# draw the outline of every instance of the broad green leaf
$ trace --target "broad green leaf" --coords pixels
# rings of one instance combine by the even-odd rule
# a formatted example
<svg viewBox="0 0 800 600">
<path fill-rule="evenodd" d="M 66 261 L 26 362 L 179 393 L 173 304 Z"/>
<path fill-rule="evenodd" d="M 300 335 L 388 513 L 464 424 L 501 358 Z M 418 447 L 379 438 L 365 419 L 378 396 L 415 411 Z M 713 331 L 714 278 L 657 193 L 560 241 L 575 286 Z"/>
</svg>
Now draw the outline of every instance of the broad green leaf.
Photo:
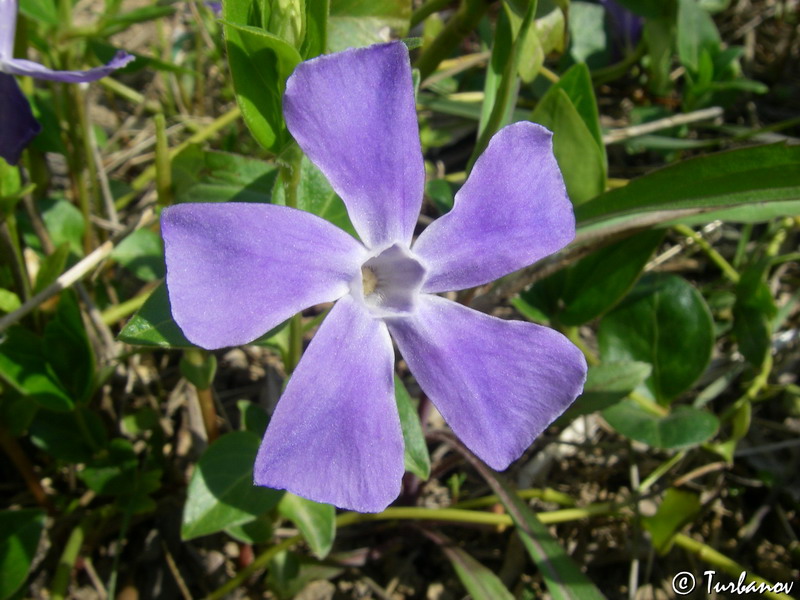
<svg viewBox="0 0 800 600">
<path fill-rule="evenodd" d="M 254 520 L 237 525 L 233 525 L 224 529 L 226 533 L 235 539 L 243 543 L 250 544 L 260 544 L 267 543 L 272 537 L 273 532 L 272 521 L 264 515 Z"/>
<path fill-rule="evenodd" d="M 163 243 L 160 235 L 149 229 L 142 228 L 134 231 L 119 243 L 112 252 L 111 257 L 143 281 L 154 281 L 164 277 L 165 273 L 163 254 Z"/>
<path fill-rule="evenodd" d="M 69 244 L 71 250 L 77 255 L 83 255 L 83 238 L 85 226 L 80 210 L 71 203 L 65 200 L 51 200 L 47 199 L 39 202 L 39 207 L 42 212 L 42 217 L 54 246 L 58 247 L 65 243 Z M 39 247 L 37 242 L 31 247 Z"/>
<path fill-rule="evenodd" d="M 9 328 L 0 344 L 0 379 L 14 388 L 23 395 L 35 401 L 42 407 L 57 411 L 69 411 L 74 405 L 74 400 L 61 383 L 53 369 L 44 359 L 45 351 L 42 339 L 19 325 Z"/>
<path fill-rule="evenodd" d="M 262 438 L 269 422 L 269 417 L 263 408 L 259 405 L 251 401 L 242 399 L 237 401 L 236 405 L 239 410 L 242 429 L 253 433 Z"/>
<path fill-rule="evenodd" d="M 642 523 L 645 529 L 650 533 L 654 546 L 660 555 L 666 554 L 671 549 L 673 536 L 685 525 L 690 522 L 699 514 L 701 507 L 699 496 L 695 493 L 675 488 L 669 488 L 659 506 L 655 515 L 642 518 Z"/>
<path fill-rule="evenodd" d="M 571 42 L 569 52 L 572 59 L 576 62 L 584 62 L 593 67 L 605 66 L 608 61 L 608 53 L 605 26 L 605 9 L 600 5 L 574 0 L 570 3 L 568 24 Z"/>
<path fill-rule="evenodd" d="M 499 498 L 515 525 L 517 533 L 542 576 L 553 600 L 598 600 L 606 598 L 601 591 L 590 581 L 537 516 L 517 494 L 503 476 L 495 472 L 476 458 L 470 456 L 471 462 Z"/>
<path fill-rule="evenodd" d="M 514 597 L 499 578 L 493 572 L 476 560 L 464 550 L 454 544 L 445 544 L 440 547 L 451 563 L 458 577 L 473 600 L 513 600 Z"/>
<path fill-rule="evenodd" d="M 310 2 L 306 2 L 306 28 L 305 37 L 300 48 L 300 52 L 304 60 L 311 59 L 325 52 L 327 44 L 327 29 L 328 17 L 330 9 L 330 0 L 314 0 Z"/>
<path fill-rule="evenodd" d="M 576 63 L 565 72 L 553 86 L 564 90 L 595 140 L 599 148 L 604 151 L 604 144 L 602 136 L 596 99 L 589 69 L 585 63 Z"/>
<path fill-rule="evenodd" d="M 412 10 L 412 0 L 330 0 L 330 15 L 328 21 L 328 35 L 327 48 L 329 53 L 344 50 L 350 47 L 359 47 L 387 41 L 392 38 L 403 37 L 407 34 Z"/>
<path fill-rule="evenodd" d="M 534 25 L 541 44 L 542 50 L 546 56 L 552 52 L 563 53 L 565 46 L 565 41 L 567 30 L 566 25 L 566 21 L 562 7 L 551 1 L 543 0 L 539 0 Z"/>
<path fill-rule="evenodd" d="M 54 0 L 20 0 L 19 5 L 19 11 L 27 17 L 44 24 L 57 26 L 61 24 Z"/>
<path fill-rule="evenodd" d="M 652 373 L 652 365 L 641 362 L 608 362 L 595 366 L 589 366 L 588 375 L 582 393 L 560 419 L 566 423 L 581 415 L 588 414 L 604 409 L 618 402 L 633 391 Z"/>
<path fill-rule="evenodd" d="M 648 77 L 648 87 L 651 93 L 661 96 L 666 96 L 672 89 L 674 85 L 670 76 L 672 69 L 674 38 L 674 18 L 669 15 L 664 15 L 646 19 L 643 29 L 643 38 L 646 44 L 649 60 L 647 65 Z M 662 5 L 670 4 L 659 0 L 653 0 Z"/>
<path fill-rule="evenodd" d="M 95 451 L 106 446 L 107 442 L 107 435 L 103 424 L 97 412 L 78 406 L 74 411 L 66 412 L 56 412 L 48 410 L 39 410 L 30 425 L 29 430 L 30 439 L 33 444 L 53 457 L 71 463 L 84 463 L 90 461 Z"/>
<path fill-rule="evenodd" d="M 554 153 L 563 174 L 569 196 L 574 205 L 578 206 L 599 195 L 605 190 L 606 167 L 605 153 L 597 144 L 593 136 L 567 94 L 563 89 L 553 86 L 538 103 L 531 116 L 530 120 L 546 127 L 554 132 L 553 143 Z"/>
<path fill-rule="evenodd" d="M 109 446 L 92 459 L 90 463 L 78 473 L 78 477 L 94 492 L 102 495 L 135 497 L 136 496 L 146 496 L 160 488 L 160 480 L 162 473 L 160 469 L 140 470 L 139 459 L 130 440 L 118 438 L 110 441 Z"/>
<path fill-rule="evenodd" d="M 95 365 L 93 351 L 86 332 L 76 295 L 72 290 L 65 290 L 61 293 L 55 315 L 48 322 L 44 330 L 42 358 L 46 359 L 53 369 L 62 385 L 76 402 L 84 402 L 88 400 L 93 390 L 94 372 Z"/>
<path fill-rule="evenodd" d="M 650 273 L 641 279 L 624 301 L 602 319 L 598 333 L 598 341 L 603 361 L 641 361 L 653 365 L 653 371 L 645 382 L 648 390 L 659 403 L 667 404 L 690 387 L 704 371 L 710 359 L 714 341 L 714 332 L 711 314 L 701 294 L 685 280 L 672 274 Z"/>
<path fill-rule="evenodd" d="M 302 59 L 296 49 L 283 40 L 263 30 L 248 25 L 236 23 L 231 17 L 227 1 L 223 5 L 225 12 L 224 28 L 226 36 L 229 63 L 236 96 L 245 121 L 256 140 L 266 149 L 274 154 L 279 154 L 291 141 L 282 115 L 282 99 L 287 78 Z"/>
<path fill-rule="evenodd" d="M 10 290 L 0 289 L 0 312 L 10 313 L 16 310 L 22 305 L 18 295 Z"/>
<path fill-rule="evenodd" d="M 416 409 L 401 379 L 395 375 L 394 381 L 395 391 L 395 397 L 400 419 L 404 442 L 404 462 L 406 470 L 426 481 L 430 475 L 430 458 L 427 446 Z"/>
<path fill-rule="evenodd" d="M 334 558 L 324 561 L 320 561 L 312 557 L 292 552 L 285 551 L 277 554 L 270 562 L 266 582 L 271 592 L 280 600 L 290 600 L 303 597 L 307 594 L 300 594 L 311 582 L 331 579 L 341 574 L 345 569 L 343 565 L 347 563 L 347 554 L 338 560 Z"/>
<path fill-rule="evenodd" d="M 272 199 L 272 192 L 278 173 L 277 167 L 273 164 L 257 159 L 229 153 L 203 150 L 198 145 L 191 145 L 181 152 L 172 162 L 172 176 L 176 202 L 224 202 L 228 201 L 269 203 Z"/>
<path fill-rule="evenodd" d="M 653 252 L 658 246 L 663 236 L 663 232 L 651 229 L 601 249 L 572 265 L 537 283 L 521 295 L 515 305 L 519 308 L 518 302 L 524 303 L 543 311 L 559 322 L 570 326 L 583 324 L 603 314 L 615 306 L 631 289 Z"/>
<path fill-rule="evenodd" d="M 125 326 L 119 335 L 119 339 L 128 344 L 169 348 L 182 348 L 193 347 L 172 317 L 166 285 L 163 283 L 153 290 L 143 305 Z"/>
<path fill-rule="evenodd" d="M 762 259 L 744 270 L 736 287 L 736 301 L 733 308 L 733 331 L 738 343 L 739 350 L 751 364 L 757 367 L 761 366 L 770 349 L 771 343 L 772 328 L 771 321 L 775 316 L 777 310 L 769 287 L 766 281 L 766 276 L 768 261 Z"/>
<path fill-rule="evenodd" d="M 286 492 L 278 504 L 278 512 L 284 517 L 292 521 L 300 530 L 311 549 L 319 558 L 325 558 L 329 553 L 336 535 L 335 509 L 333 505 L 320 503 Z"/>
<path fill-rule="evenodd" d="M 181 529 L 182 539 L 188 540 L 220 531 L 228 527 L 248 522 L 270 510 L 279 502 L 283 492 L 253 485 L 253 466 L 260 442 L 260 437 L 246 431 L 226 433 L 214 442 L 201 457 L 194 471 L 188 488 Z"/>
<path fill-rule="evenodd" d="M 697 73 L 701 70 L 702 54 L 705 52 L 709 58 L 719 52 L 721 42 L 720 37 L 712 18 L 698 3 L 697 0 L 678 0 L 677 35 L 678 54 L 682 64 L 692 72 Z"/>
<path fill-rule="evenodd" d="M 56 248 L 52 254 L 46 256 L 40 263 L 35 282 L 33 292 L 35 294 L 43 290 L 52 283 L 64 272 L 71 249 L 69 244 L 65 242 Z"/>
<path fill-rule="evenodd" d="M 576 219 L 585 227 L 602 220 L 652 211 L 675 209 L 720 209 L 743 205 L 796 200 L 800 195 L 800 146 L 788 146 L 781 143 L 733 150 L 692 158 L 637 178 L 624 187 L 608 192 L 576 209 Z"/>
<path fill-rule="evenodd" d="M 324 175 L 307 157 L 303 156 L 301 167 L 301 177 L 297 192 L 297 208 L 312 213 L 325 219 L 354 236 L 358 237 L 351 223 L 344 203 L 337 195 Z M 285 204 L 283 185 L 278 179 L 273 194 L 273 203 L 281 205 Z"/>
<path fill-rule="evenodd" d="M 679 406 L 665 416 L 657 415 L 647 410 L 633 400 L 624 400 L 602 411 L 603 417 L 613 428 L 626 437 L 643 443 L 655 448 L 675 449 L 695 446 L 709 440 L 719 429 L 719 421 L 714 414 L 688 406 Z"/>
<path fill-rule="evenodd" d="M 11 597 L 22 586 L 26 580 L 44 528 L 45 514 L 41 509 L 0 510 L 0 574 L 0 599 L 4 600 Z"/>
</svg>

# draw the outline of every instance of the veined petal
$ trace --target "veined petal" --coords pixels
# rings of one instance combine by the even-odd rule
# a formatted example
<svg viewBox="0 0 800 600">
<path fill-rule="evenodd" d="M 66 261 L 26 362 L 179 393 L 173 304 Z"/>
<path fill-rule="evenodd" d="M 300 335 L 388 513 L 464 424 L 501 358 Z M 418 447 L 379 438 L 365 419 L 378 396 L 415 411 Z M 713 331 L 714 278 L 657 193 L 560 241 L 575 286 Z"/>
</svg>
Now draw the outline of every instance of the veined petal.
<svg viewBox="0 0 800 600">
<path fill-rule="evenodd" d="M 372 317 L 348 295 L 338 301 L 315 336 L 290 380 L 271 420 L 256 459 L 254 474 L 256 484 L 289 491 L 310 499 L 361 512 L 379 512 L 390 504 L 399 494 L 404 465 L 402 432 L 394 399 L 393 376 L 394 353 L 386 326 L 378 319 Z"/>
<path fill-rule="evenodd" d="M 314 59 L 300 64 L 288 80 L 284 100 L 284 113 L 289 130 L 310 159 L 322 170 L 346 204 L 351 221 L 365 244 L 372 248 L 403 242 L 408 247 L 420 210 L 425 176 L 416 117 L 414 95 L 408 52 L 403 42 L 395 42 L 346 51 Z"/>
<path fill-rule="evenodd" d="M 16 165 L 23 150 L 41 130 L 41 126 L 33 116 L 28 100 L 19 88 L 13 76 L 0 73 L 0 133 L 0 156 L 12 165 Z"/>
<path fill-rule="evenodd" d="M 13 51 L 17 14 L 17 0 L 0 0 L 0 63 L 3 59 L 9 58 L 13 55 Z"/>
<path fill-rule="evenodd" d="M 562 248 L 575 237 L 575 219 L 562 177 L 552 151 L 552 134 L 546 129 L 530 122 L 520 122 L 506 127 L 497 133 L 477 161 L 467 181 L 456 195 L 453 209 L 426 228 L 413 246 L 413 250 L 425 263 L 429 271 L 423 290 L 432 293 L 469 288 L 489 282 L 532 263 Z"/>
<path fill-rule="evenodd" d="M 17 75 L 29 76 L 40 79 L 62 82 L 72 83 L 91 82 L 106 76 L 115 70 L 123 67 L 136 58 L 132 55 L 120 50 L 110 62 L 103 66 L 81 71 L 60 71 L 50 69 L 38 63 L 24 59 L 13 58 L 4 60 L 0 67 L 5 72 Z"/>
<path fill-rule="evenodd" d="M 167 271 L 166 280 L 173 317 L 189 340 L 202 347 L 211 349 L 248 343 L 299 311 L 315 304 L 335 300 L 347 293 L 349 283 L 358 272 L 367 251 L 351 236 L 315 215 L 286 207 L 262 203 L 214 203 L 181 204 L 164 209 L 161 220 Z"/>
<path fill-rule="evenodd" d="M 581 352 L 561 334 L 549 328 L 521 321 L 507 321 L 483 314 L 437 296 L 421 295 L 417 309 L 411 316 L 388 321 L 389 329 L 413 375 L 455 433 L 473 452 L 493 468 L 502 470 L 519 457 L 537 436 L 570 405 L 581 391 L 586 375 L 586 362 Z"/>
</svg>

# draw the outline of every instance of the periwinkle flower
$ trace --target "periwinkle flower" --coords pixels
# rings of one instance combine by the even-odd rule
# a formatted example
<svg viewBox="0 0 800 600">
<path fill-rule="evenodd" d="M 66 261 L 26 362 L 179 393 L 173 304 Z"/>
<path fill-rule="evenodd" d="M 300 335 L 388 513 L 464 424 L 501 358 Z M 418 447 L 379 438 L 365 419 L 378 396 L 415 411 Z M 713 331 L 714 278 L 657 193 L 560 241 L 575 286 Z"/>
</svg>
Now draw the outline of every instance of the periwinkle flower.
<svg viewBox="0 0 800 600">
<path fill-rule="evenodd" d="M 32 61 L 13 57 L 13 52 L 17 14 L 17 0 L 0 0 L 0 156 L 13 166 L 17 163 L 23 150 L 40 131 L 41 127 L 34 117 L 27 99 L 18 86 L 13 75 L 19 75 L 60 82 L 75 83 L 95 81 L 128 64 L 136 57 L 120 51 L 107 65 L 83 71 L 55 71 Z"/>
<path fill-rule="evenodd" d="M 600 0 L 601 5 L 605 8 L 612 31 L 612 49 L 615 60 L 619 60 L 634 49 L 641 38 L 644 24 L 644 18 L 632 12 L 615 0 Z"/>
<path fill-rule="evenodd" d="M 254 474 L 256 484 L 291 491 L 307 498 L 365 512 L 380 511 L 398 496 L 404 467 L 403 439 L 393 393 L 394 340 L 416 379 L 460 439 L 494 469 L 505 469 L 577 397 L 585 380 L 586 364 L 581 352 L 559 333 L 539 325 L 490 317 L 435 294 L 488 283 L 560 249 L 574 237 L 574 217 L 552 149 L 550 131 L 527 121 L 506 127 L 495 135 L 456 197 L 454 209 L 428 226 L 412 244 L 412 236 L 421 206 L 425 178 L 408 53 L 403 43 L 395 42 L 323 56 L 300 64 L 288 81 L 284 99 L 284 115 L 291 134 L 344 201 L 361 242 L 316 215 L 282 206 L 250 203 L 184 204 L 167 208 L 161 217 L 172 315 L 190 341 L 208 349 L 248 343 L 297 312 L 318 303 L 336 301 L 293 374 L 274 413 L 256 459 Z"/>
</svg>

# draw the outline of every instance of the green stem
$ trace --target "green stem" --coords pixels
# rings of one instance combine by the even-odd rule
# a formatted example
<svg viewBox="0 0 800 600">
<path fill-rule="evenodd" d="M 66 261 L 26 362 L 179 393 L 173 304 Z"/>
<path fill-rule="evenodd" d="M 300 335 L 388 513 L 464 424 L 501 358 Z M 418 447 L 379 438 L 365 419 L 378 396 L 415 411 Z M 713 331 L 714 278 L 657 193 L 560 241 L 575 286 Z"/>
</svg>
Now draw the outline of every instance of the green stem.
<svg viewBox="0 0 800 600">
<path fill-rule="evenodd" d="M 229 125 L 241 116 L 241 112 L 239 108 L 235 107 L 195 134 L 182 143 L 172 148 L 169 153 L 170 160 L 174 159 L 179 153 L 192 144 L 198 144 L 208 139 L 225 127 Z M 142 172 L 131 184 L 132 191 L 118 199 L 115 204 L 117 209 L 121 209 L 128 205 L 137 195 L 143 189 L 152 182 L 156 175 L 156 169 L 155 165 L 151 165 Z"/>
<path fill-rule="evenodd" d="M 737 578 L 747 571 L 746 567 L 738 563 L 707 545 L 681 533 L 677 533 L 673 538 L 674 544 L 690 552 L 702 561 L 720 569 L 732 577 Z M 756 585 L 763 584 L 771 586 L 766 580 L 756 575 L 747 574 L 744 579 L 745 584 L 752 583 Z M 773 600 L 793 600 L 786 594 L 769 591 L 764 591 L 762 595 Z M 701 589 L 705 583 L 705 578 L 698 583 Z"/>
<path fill-rule="evenodd" d="M 71 573 L 80 551 L 87 531 L 94 520 L 92 516 L 87 516 L 73 529 L 68 539 L 58 562 L 51 586 L 50 598 L 53 600 L 65 600 L 71 577 Z"/>
<path fill-rule="evenodd" d="M 523 499 L 531 499 L 535 498 L 547 502 L 551 502 L 565 506 L 574 507 L 575 501 L 568 495 L 550 488 L 541 489 L 537 488 L 531 488 L 517 491 L 517 495 Z M 466 500 L 453 505 L 452 508 L 469 509 L 480 508 L 493 505 L 501 502 L 500 498 L 495 495 L 490 495 L 484 497 Z"/>
<path fill-rule="evenodd" d="M 147 300 L 152 292 L 152 288 L 148 288 L 147 290 L 140 293 L 136 296 L 126 301 L 112 306 L 101 313 L 101 318 L 104 324 L 109 326 L 124 318 L 125 318 L 137 311 Z"/>
<path fill-rule="evenodd" d="M 433 509 L 421 507 L 391 507 L 380 513 L 361 513 L 349 512 L 338 515 L 335 522 L 337 528 L 373 521 L 396 520 L 426 520 L 469 524 L 474 525 L 507 526 L 513 525 L 511 517 L 505 514 L 449 508 L 441 509 Z M 258 571 L 266 566 L 275 555 L 290 548 L 303 541 L 303 536 L 297 535 L 267 549 L 250 564 L 225 584 L 207 596 L 205 600 L 218 600 L 231 593 Z M 549 524 L 562 523 L 596 516 L 617 514 L 620 506 L 612 503 L 599 503 L 580 508 L 571 508 L 536 514 L 542 523 Z"/>
<path fill-rule="evenodd" d="M 703 237 L 687 226 L 683 225 L 676 225 L 672 228 L 680 234 L 692 239 L 707 256 L 710 260 L 716 264 L 727 278 L 734 283 L 738 283 L 740 277 L 738 273 L 728 261 L 711 246 Z"/>
<path fill-rule="evenodd" d="M 652 471 L 644 481 L 642 481 L 637 490 L 639 494 L 643 494 L 647 492 L 652 485 L 654 484 L 686 456 L 687 452 L 688 451 L 684 450 L 677 453 L 657 467 Z"/>
<path fill-rule="evenodd" d="M 489 5 L 489 0 L 462 0 L 460 8 L 430 45 L 420 56 L 414 65 L 420 70 L 421 81 L 424 80 L 435 71 L 439 64 L 452 53 L 461 41 L 465 37 L 476 27 L 488 9 Z"/>
<path fill-rule="evenodd" d="M 156 184 L 158 204 L 162 206 L 168 206 L 172 201 L 171 159 L 166 132 L 166 121 L 163 113 L 159 113 L 154 116 L 154 120 L 156 136 L 155 161 L 156 175 Z"/>
<path fill-rule="evenodd" d="M 280 172 L 284 193 L 285 205 L 292 208 L 298 208 L 298 192 L 301 176 L 301 169 L 302 153 L 298 147 L 293 145 L 282 157 Z M 291 318 L 289 325 L 289 346 L 285 362 L 287 373 L 292 373 L 299 362 L 303 351 L 303 332 L 302 316 L 299 312 Z"/>
</svg>

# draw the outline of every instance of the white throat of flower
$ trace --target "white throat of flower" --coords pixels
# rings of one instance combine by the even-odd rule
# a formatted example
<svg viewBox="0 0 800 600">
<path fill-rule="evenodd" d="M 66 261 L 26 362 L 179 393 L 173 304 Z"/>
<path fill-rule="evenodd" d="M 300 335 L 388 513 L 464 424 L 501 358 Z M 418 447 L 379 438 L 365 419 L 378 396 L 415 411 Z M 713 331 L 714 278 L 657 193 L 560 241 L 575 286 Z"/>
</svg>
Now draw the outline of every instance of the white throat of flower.
<svg viewBox="0 0 800 600">
<path fill-rule="evenodd" d="M 373 315 L 380 318 L 400 316 L 413 312 L 417 298 L 425 278 L 426 270 L 409 249 L 400 244 L 395 244 L 371 256 L 362 265 L 360 271 L 351 284 L 351 294 L 368 308 Z"/>
</svg>

